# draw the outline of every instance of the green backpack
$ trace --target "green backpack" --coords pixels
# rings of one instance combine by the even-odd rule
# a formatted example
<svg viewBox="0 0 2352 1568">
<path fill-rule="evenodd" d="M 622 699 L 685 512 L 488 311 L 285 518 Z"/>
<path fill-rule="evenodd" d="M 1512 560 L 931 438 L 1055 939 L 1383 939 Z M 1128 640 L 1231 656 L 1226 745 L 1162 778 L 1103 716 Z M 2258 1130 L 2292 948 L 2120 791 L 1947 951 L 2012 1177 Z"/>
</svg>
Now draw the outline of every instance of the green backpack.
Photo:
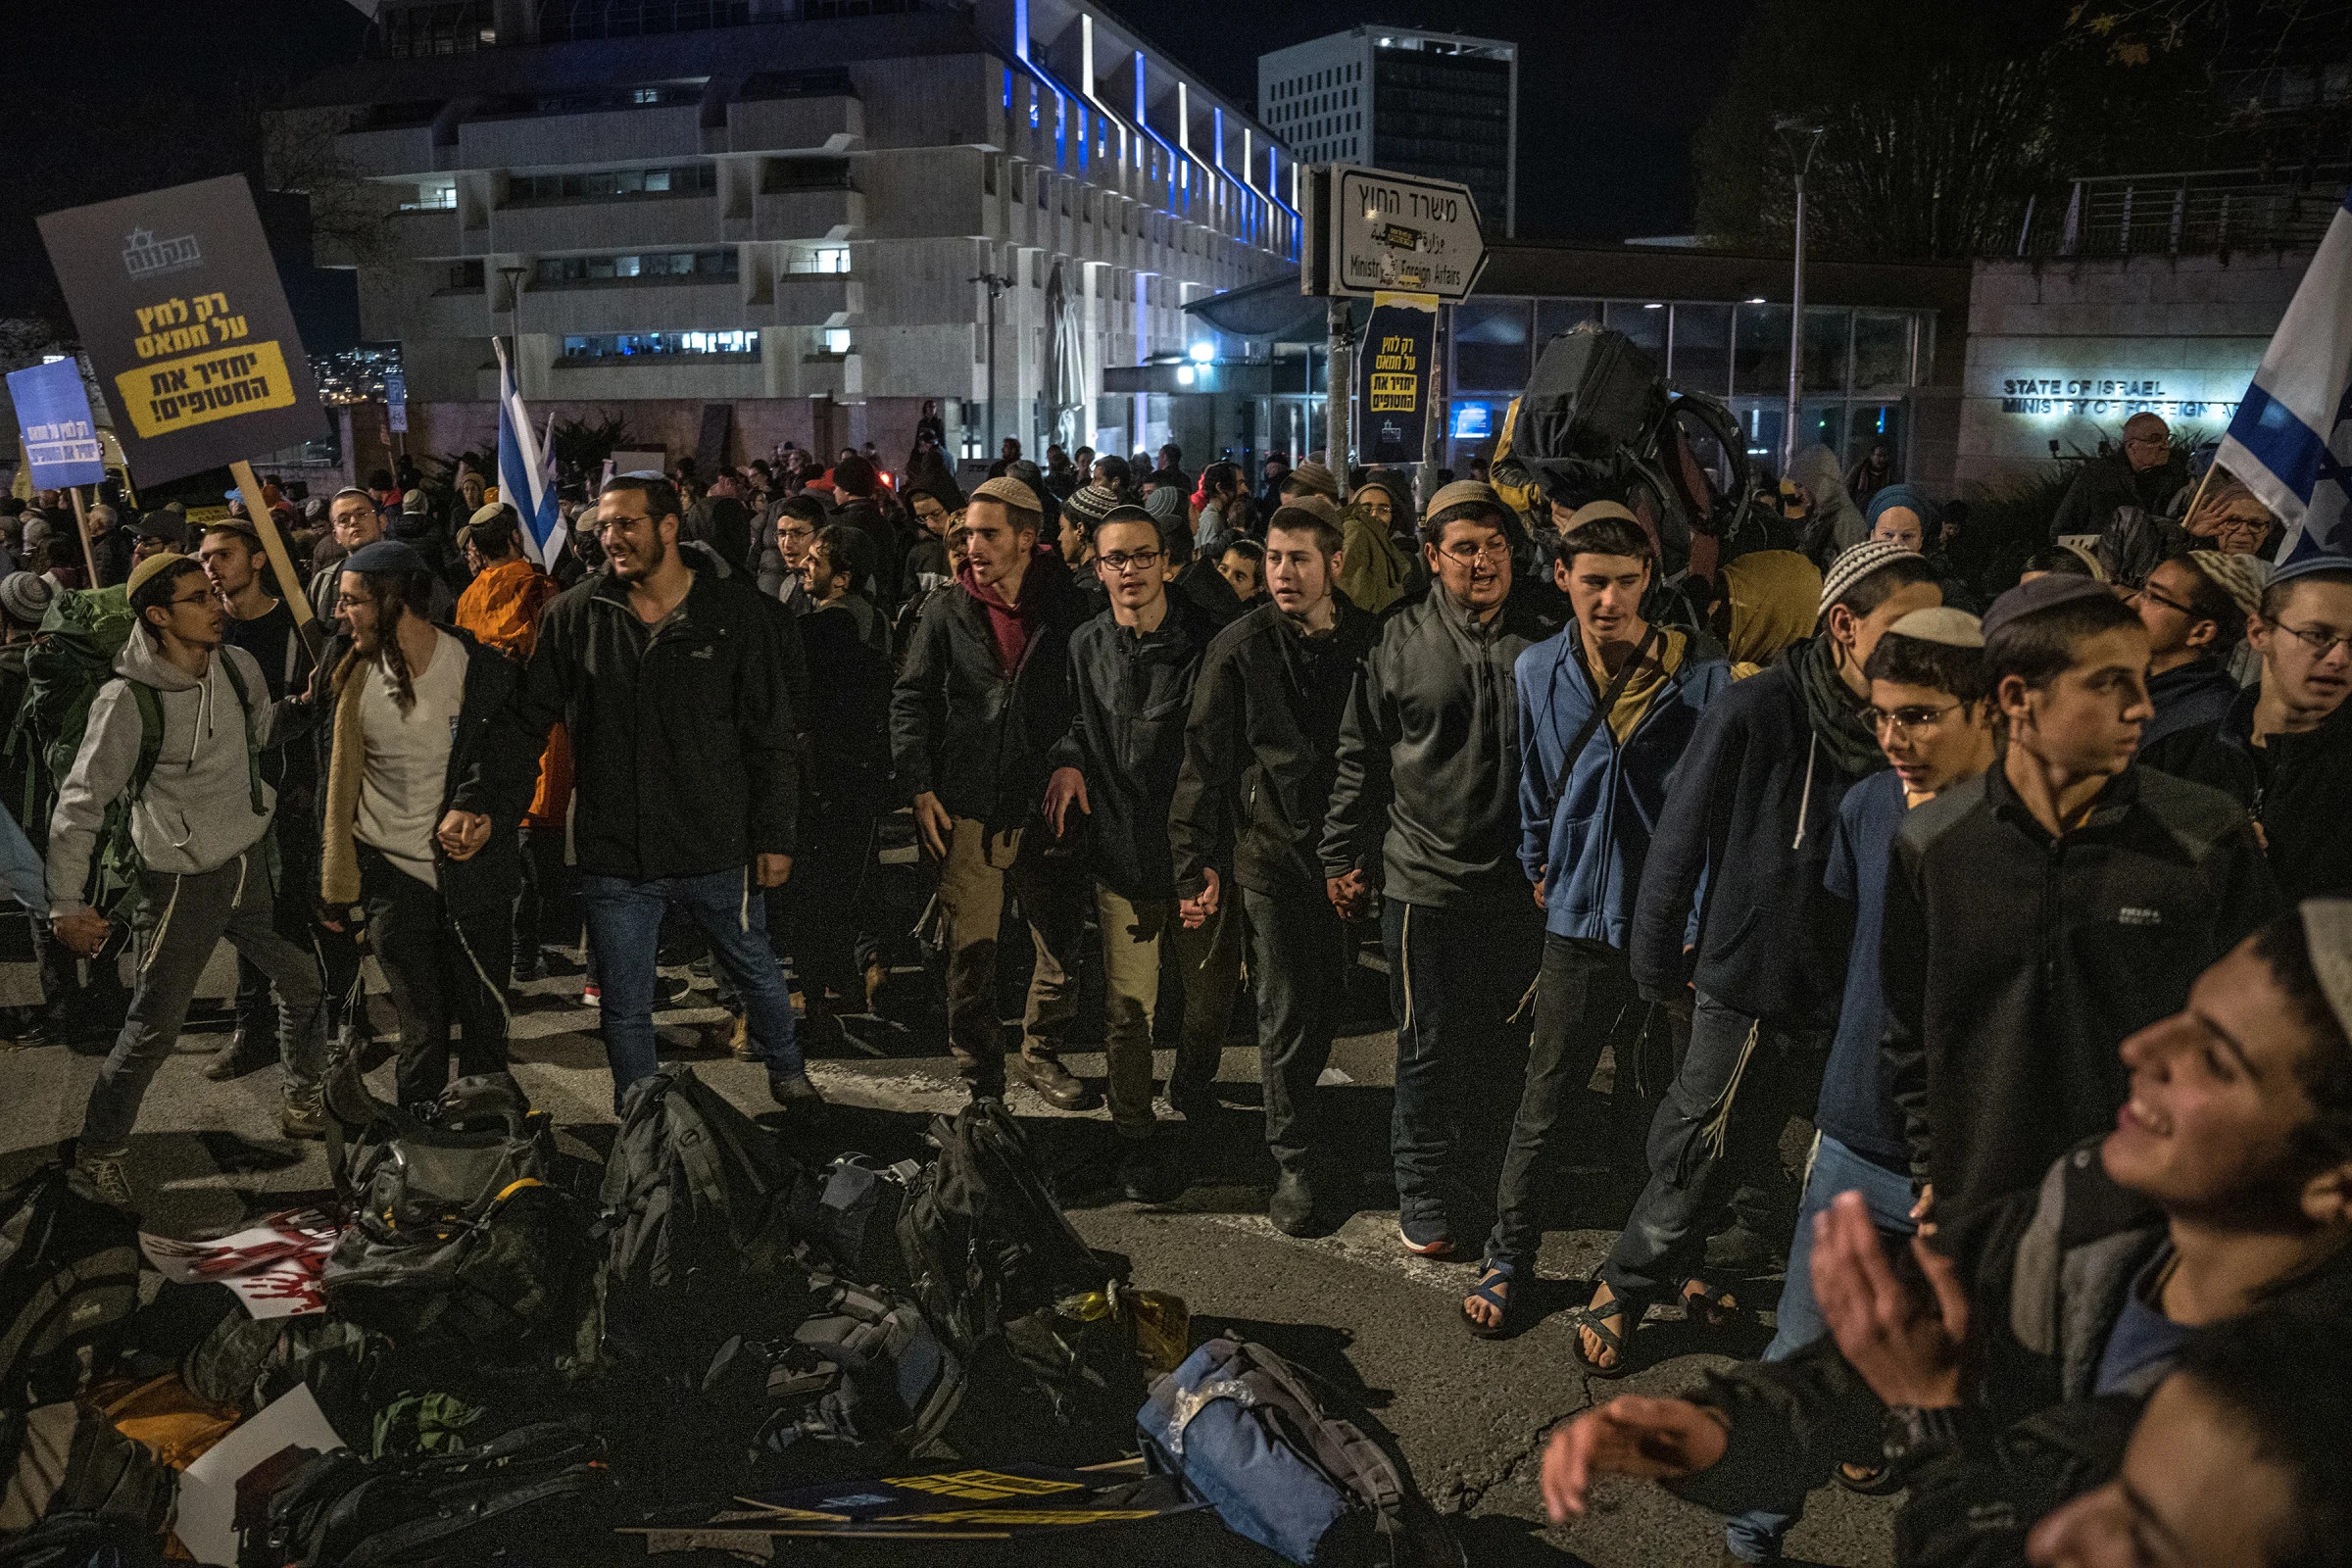
<svg viewBox="0 0 2352 1568">
<path fill-rule="evenodd" d="M 28 691 L 8 743 L 12 755 L 24 745 L 34 746 L 44 767 L 29 771 L 24 820 L 31 823 L 39 807 L 52 804 L 74 764 L 86 732 L 90 709 L 99 690 L 116 676 L 113 663 L 137 624 L 125 585 L 61 593 L 54 597 L 24 661 Z M 137 908 L 143 863 L 132 841 L 131 814 L 160 759 L 164 730 L 161 703 L 153 688 L 137 681 L 125 681 L 141 718 L 141 748 L 126 789 L 108 806 L 93 855 L 88 904 L 109 918 L 126 917 Z M 258 754 L 250 729 L 251 698 L 238 665 L 222 654 L 223 667 L 247 720 L 247 746 L 252 808 L 257 815 L 266 810 Z M 44 770 L 49 784 L 46 802 L 32 798 Z"/>
</svg>

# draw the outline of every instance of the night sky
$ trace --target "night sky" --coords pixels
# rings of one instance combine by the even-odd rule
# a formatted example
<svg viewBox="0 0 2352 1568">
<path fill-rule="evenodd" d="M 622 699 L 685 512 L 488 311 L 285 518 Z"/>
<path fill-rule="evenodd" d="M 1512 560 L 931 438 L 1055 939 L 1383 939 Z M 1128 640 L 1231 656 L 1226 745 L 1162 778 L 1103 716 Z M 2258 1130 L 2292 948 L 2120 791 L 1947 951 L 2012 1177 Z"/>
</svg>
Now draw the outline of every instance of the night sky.
<svg viewBox="0 0 2352 1568">
<path fill-rule="evenodd" d="M 1598 241 L 1688 230 L 1692 203 L 1687 142 L 1719 90 L 1753 0 L 1685 0 L 1670 6 L 1625 0 L 1407 0 L 1377 6 L 1347 0 L 1119 0 L 1112 9 L 1238 102 L 1254 107 L 1257 54 L 1363 22 L 1451 28 L 1520 43 L 1520 237 Z M 32 221 L 38 213 L 225 172 L 237 166 L 222 107 L 265 102 L 319 66 L 355 56 L 366 23 L 345 0 L 90 0 L 46 10 L 37 25 L 16 29 L 10 48 L 9 203 L 0 212 L 0 315 L 64 315 Z M 305 330 L 334 336 L 310 309 Z"/>
</svg>

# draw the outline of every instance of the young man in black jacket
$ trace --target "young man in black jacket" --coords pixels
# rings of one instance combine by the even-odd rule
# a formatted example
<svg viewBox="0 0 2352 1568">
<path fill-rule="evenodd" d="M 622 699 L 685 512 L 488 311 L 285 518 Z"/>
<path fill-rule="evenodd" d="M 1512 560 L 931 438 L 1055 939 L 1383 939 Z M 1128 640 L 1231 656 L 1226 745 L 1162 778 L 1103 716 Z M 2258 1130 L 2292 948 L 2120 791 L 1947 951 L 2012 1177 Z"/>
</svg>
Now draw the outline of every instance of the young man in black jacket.
<svg viewBox="0 0 2352 1568">
<path fill-rule="evenodd" d="M 948 951 L 949 1034 L 959 1072 L 975 1097 L 1002 1097 L 1006 1085 L 995 992 L 997 942 L 1008 880 L 1029 925 L 1036 956 L 1023 1026 L 1021 1072 L 1028 1083 L 1057 1107 L 1079 1109 L 1096 1102 L 1093 1092 L 1060 1062 L 1059 1051 L 1075 1010 L 1074 971 L 1083 928 L 1083 872 L 1038 824 L 1051 748 L 1067 732 L 1074 710 L 1067 649 L 1085 608 L 1054 549 L 1040 546 L 1044 511 L 1036 494 L 1018 480 L 999 477 L 975 488 L 965 513 L 966 561 L 954 590 L 931 595 L 917 621 L 891 698 L 891 750 L 900 786 L 910 794 L 920 838 L 939 868 L 938 894 Z"/>
<path fill-rule="evenodd" d="M 2111 1134 L 2061 1155 L 2036 1184 L 1935 1228 L 1911 1248 L 1926 1284 L 1896 1278 L 1859 1194 L 1844 1194 L 1822 1219 L 1812 1269 L 1830 1333 L 1787 1361 L 1739 1363 L 1680 1399 L 1617 1398 L 1559 1429 L 1546 1447 L 1542 1482 L 1554 1520 L 1584 1512 L 1592 1477 L 1611 1473 L 1650 1477 L 1710 1507 L 1794 1510 L 1838 1463 L 1890 1467 L 1911 1495 L 1897 1522 L 1897 1561 L 1909 1568 L 2015 1563 L 2034 1521 L 2057 1503 L 2107 1481 L 2143 1405 L 2195 1333 L 2230 1334 L 2255 1313 L 2307 1315 L 2301 1332 L 2342 1340 L 2352 1325 L 2352 901 L 2314 900 L 2266 926 L 2197 977 L 2184 1007 L 2123 1042 L 2131 1093 Z"/>
<path fill-rule="evenodd" d="M 2226 796 L 2131 763 L 2150 707 L 2146 694 L 2147 636 L 2134 612 L 2094 580 L 2058 574 L 2020 586 L 1997 599 L 1984 617 L 1985 676 L 2007 732 L 2000 765 L 1909 813 L 1896 838 L 1885 912 L 1881 972 L 1888 1015 L 1883 1057 L 1887 1089 L 1902 1116 L 1914 1181 L 1932 1185 L 1936 1204 L 1962 1212 L 2032 1184 L 2060 1152 L 2111 1122 L 2128 1087 L 2113 1051 L 2114 1040 L 2178 1008 L 2193 976 L 2278 910 L 2278 891 L 2243 811 Z"/>
<path fill-rule="evenodd" d="M 2153 761 L 2155 749 L 2170 736 L 2188 730 L 2209 729 L 2225 715 L 2240 690 L 2226 666 L 2246 633 L 2248 614 L 2230 589 L 2246 577 L 2258 585 L 2262 568 L 2254 559 L 2202 551 L 2159 564 L 2130 599 L 2149 636 L 2151 655 L 2148 687 L 2154 713 L 2142 732 L 2140 760 Z"/>
<path fill-rule="evenodd" d="M 1663 805 L 1637 897 L 1629 963 L 1645 999 L 1692 1006 L 1689 1048 L 1648 1133 L 1649 1179 L 1580 1318 L 1580 1352 L 1599 1371 L 1619 1370 L 1644 1308 L 1680 1285 L 1703 1314 L 1721 1300 L 1690 1274 L 1738 1172 L 1777 1170 L 1778 1136 L 1789 1115 L 1811 1113 L 1842 987 L 1849 919 L 1823 885 L 1840 800 L 1857 780 L 1886 765 L 1863 713 L 1869 695 L 1864 665 L 1888 627 L 1911 612 L 1941 605 L 1931 564 L 1893 544 L 1867 541 L 1844 552 L 1825 576 L 1815 637 L 1761 673 L 1735 684 L 1702 712 Z"/>
<path fill-rule="evenodd" d="M 2352 559 L 2321 553 L 2275 569 L 2249 629 L 2249 641 L 2263 661 L 2259 687 L 2240 693 L 2218 722 L 2178 734 L 2145 758 L 2149 764 L 2230 793 L 2260 822 L 2272 866 L 2285 897 L 2352 891 Z"/>
<path fill-rule="evenodd" d="M 1120 506 L 1097 524 L 1094 566 L 1109 597 L 1109 609 L 1071 633 L 1069 655 L 1075 709 L 1071 728 L 1050 754 L 1054 768 L 1043 803 L 1047 820 L 1063 840 L 1081 839 L 1094 881 L 1103 957 L 1109 1106 L 1124 1149 L 1119 1174 L 1125 1196 L 1140 1201 L 1164 1202 L 1181 1192 L 1184 1179 L 1157 1135 L 1152 1104 L 1152 1032 L 1162 963 L 1174 963 L 1184 986 L 1181 1035 L 1168 1085 L 1168 1101 L 1192 1122 L 1204 1121 L 1216 1102 L 1213 1090 L 1241 961 L 1237 923 L 1222 918 L 1190 928 L 1179 917 L 1169 847 L 1169 813 L 1200 660 L 1215 629 L 1204 611 L 1170 591 L 1160 529 L 1147 511 Z"/>
<path fill-rule="evenodd" d="M 662 479 L 621 475 L 603 486 L 596 514 L 607 565 L 550 603 L 507 724 L 510 743 L 537 759 L 554 722 L 564 722 L 575 762 L 575 854 L 599 968 L 603 1032 L 618 1107 L 629 1087 L 658 1070 L 653 1012 L 659 925 L 671 902 L 685 906 L 744 1002 L 751 1053 L 767 1065 L 771 1095 L 787 1105 L 819 1098 L 806 1075 L 783 973 L 766 940 L 763 889 L 783 885 L 790 874 L 798 828 L 797 732 L 774 617 L 782 613 L 741 572 L 723 576 L 710 556 L 680 550 L 677 492 Z"/>
<path fill-rule="evenodd" d="M 1353 943 L 1327 896 L 1318 849 L 1336 776 L 1339 733 L 1349 693 L 1378 625 L 1336 588 L 1343 560 L 1340 515 L 1328 501 L 1315 496 L 1284 506 L 1268 524 L 1266 564 L 1270 603 L 1244 615 L 1211 642 L 1197 686 L 1168 830 L 1186 923 L 1203 924 L 1238 906 L 1246 925 L 1256 1004 L 1266 1138 L 1280 1174 L 1267 1207 L 1270 1221 L 1288 1235 L 1313 1234 L 1327 1220 L 1332 1180 L 1317 1169 L 1325 1153 L 1318 1086 L 1344 1007 Z"/>
<path fill-rule="evenodd" d="M 1426 599 L 1388 618 L 1358 675 L 1341 730 L 1337 771 L 1321 850 L 1327 896 L 1344 918 L 1363 911 L 1378 892 L 1398 1041 L 1392 1152 L 1400 1203 L 1400 1238 L 1407 1251 L 1433 1257 L 1452 1253 L 1457 1220 L 1493 1190 L 1524 1064 L 1508 1022 L 1535 974 L 1543 925 L 1518 859 L 1520 757 L 1514 667 L 1519 655 L 1556 630 L 1513 597 L 1508 511 L 1490 485 L 1460 480 L 1438 491 L 1421 535 L 1436 585 Z"/>
</svg>

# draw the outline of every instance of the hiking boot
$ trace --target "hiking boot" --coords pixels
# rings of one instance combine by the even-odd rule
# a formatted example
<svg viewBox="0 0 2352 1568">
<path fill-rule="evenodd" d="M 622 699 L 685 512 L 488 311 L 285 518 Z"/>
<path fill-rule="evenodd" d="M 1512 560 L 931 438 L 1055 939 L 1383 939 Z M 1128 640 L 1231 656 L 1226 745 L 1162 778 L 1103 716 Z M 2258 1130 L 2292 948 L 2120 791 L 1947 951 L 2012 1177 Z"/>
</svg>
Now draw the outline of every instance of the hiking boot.
<svg viewBox="0 0 2352 1568">
<path fill-rule="evenodd" d="M 276 1060 L 277 1054 L 274 1040 L 263 1045 L 258 1042 L 240 1025 L 226 1045 L 220 1049 L 202 1069 L 202 1075 L 211 1082 L 230 1081 L 255 1071 Z"/>
<path fill-rule="evenodd" d="M 1302 1167 L 1285 1167 L 1279 1173 L 1277 1184 L 1268 1201 L 1267 1212 L 1269 1220 L 1278 1231 L 1293 1237 L 1306 1237 L 1317 1233 L 1318 1199 L 1309 1177 Z"/>
<path fill-rule="evenodd" d="M 1092 1109 L 1101 1102 L 1099 1095 L 1056 1059 L 1052 1057 L 1032 1058 L 1023 1056 L 1018 1069 L 1023 1079 L 1052 1105 L 1066 1110 Z"/>
<path fill-rule="evenodd" d="M 278 1123 L 282 1137 L 304 1141 L 322 1140 L 326 1134 L 325 1114 L 321 1090 L 314 1088 L 305 1091 L 287 1090 L 278 1114 Z"/>
<path fill-rule="evenodd" d="M 1181 1196 L 1186 1184 L 1162 1139 L 1152 1137 L 1123 1141 L 1127 1144 L 1118 1168 L 1118 1179 L 1122 1195 L 1130 1200 L 1151 1204 L 1166 1203 Z"/>
<path fill-rule="evenodd" d="M 769 1093 L 776 1103 L 788 1109 L 813 1109 L 823 1106 L 826 1102 L 820 1091 L 805 1073 L 771 1074 L 768 1079 Z"/>
<path fill-rule="evenodd" d="M 759 1059 L 758 1050 L 748 1034 L 748 1018 L 740 1015 L 734 1019 L 729 1042 L 730 1053 L 738 1059 L 749 1060 Z"/>
<path fill-rule="evenodd" d="M 127 1150 L 100 1151 L 76 1149 L 74 1173 L 84 1183 L 99 1201 L 127 1210 L 136 1208 L 128 1171 Z"/>
</svg>

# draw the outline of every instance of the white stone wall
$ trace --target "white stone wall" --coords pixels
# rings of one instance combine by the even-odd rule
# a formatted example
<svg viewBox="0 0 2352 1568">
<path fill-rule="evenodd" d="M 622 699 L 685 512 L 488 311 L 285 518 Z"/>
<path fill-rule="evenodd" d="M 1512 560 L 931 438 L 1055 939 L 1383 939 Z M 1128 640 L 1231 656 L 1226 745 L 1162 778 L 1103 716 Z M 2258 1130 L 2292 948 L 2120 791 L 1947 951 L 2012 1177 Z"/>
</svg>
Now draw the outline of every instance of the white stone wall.
<svg viewBox="0 0 2352 1568">
<path fill-rule="evenodd" d="M 2160 414 L 2180 431 L 2218 437 L 2233 413 L 2311 258 L 2308 252 L 2232 256 L 1979 262 L 1974 270 L 1955 478 L 1962 484 L 1995 489 L 2034 474 L 2048 465 L 2052 439 L 2066 452 L 2095 450 L 2100 440 L 2118 441 L 2124 420 L 2144 409 Z"/>
</svg>

